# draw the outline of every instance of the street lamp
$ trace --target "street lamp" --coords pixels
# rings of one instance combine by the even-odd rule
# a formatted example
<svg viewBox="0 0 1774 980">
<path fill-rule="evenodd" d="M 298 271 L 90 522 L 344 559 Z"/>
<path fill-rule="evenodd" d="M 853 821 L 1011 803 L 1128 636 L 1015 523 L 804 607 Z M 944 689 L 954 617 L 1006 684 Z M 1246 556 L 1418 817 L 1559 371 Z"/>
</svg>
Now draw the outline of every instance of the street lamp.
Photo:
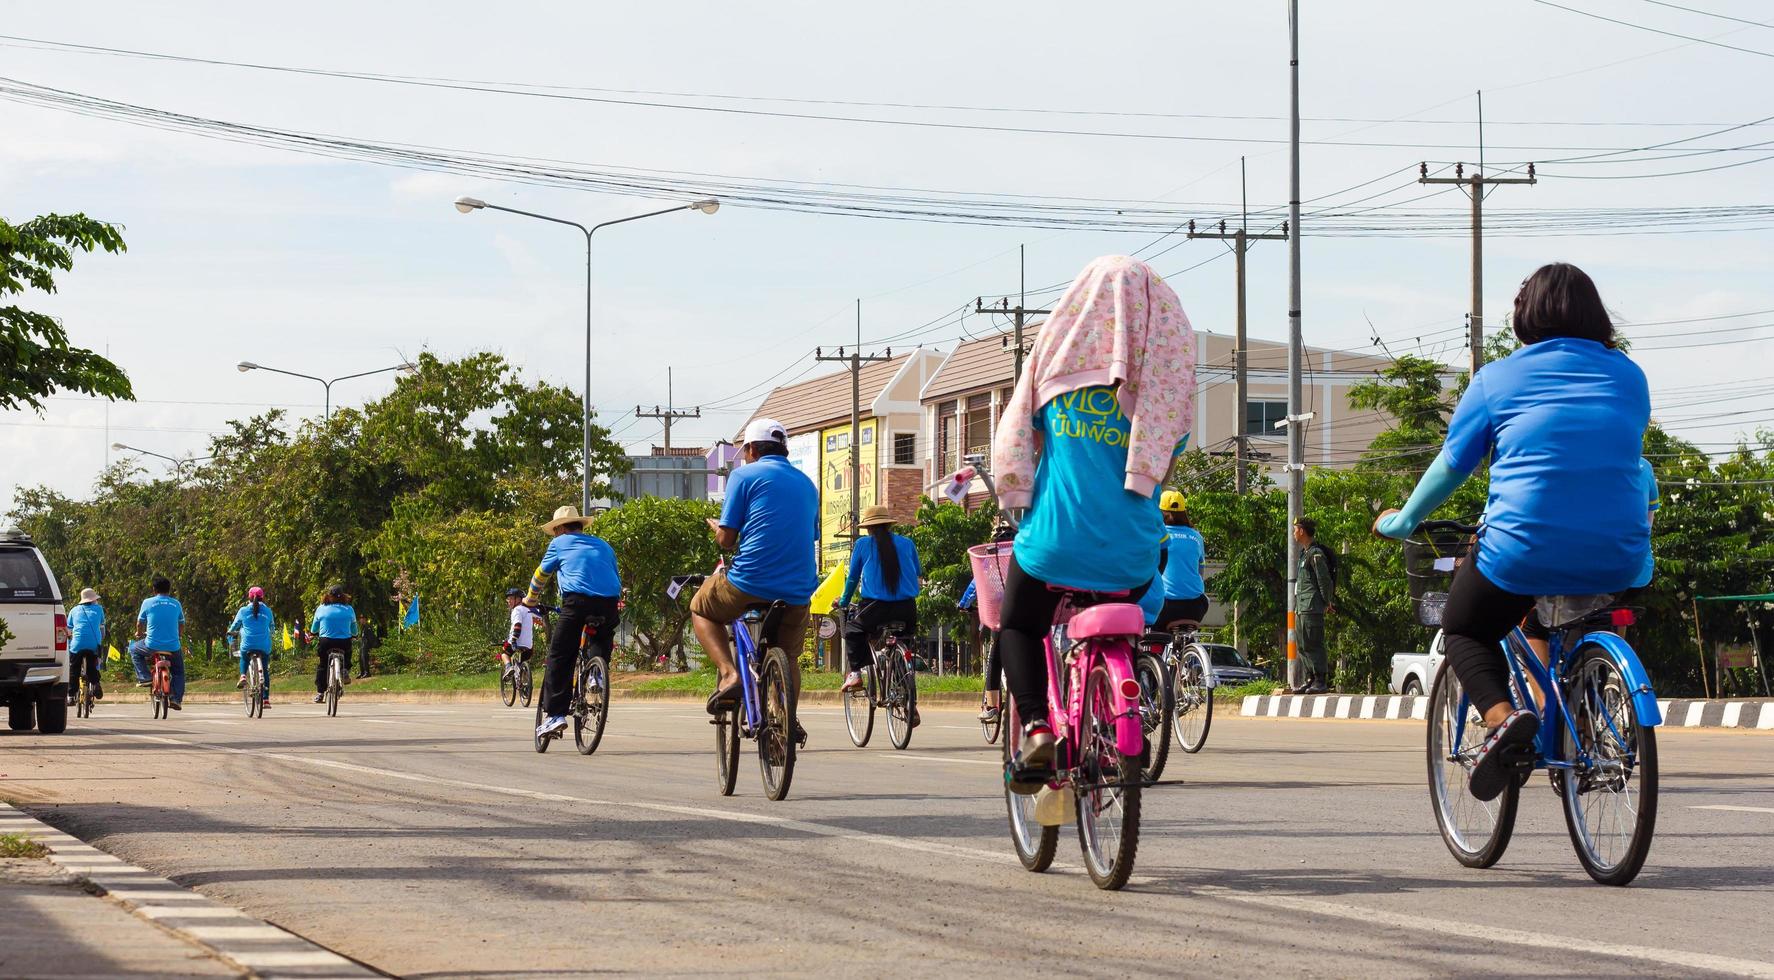
<svg viewBox="0 0 1774 980">
<path fill-rule="evenodd" d="M 256 370 L 264 370 L 315 381 L 322 384 L 325 391 L 323 419 L 330 419 L 330 386 L 339 381 L 394 371 L 415 372 L 418 366 L 410 361 L 398 365 L 326 379 L 314 376 L 263 365 L 249 361 L 242 361 L 237 364 L 237 370 L 244 373 Z"/>
<path fill-rule="evenodd" d="M 111 448 L 115 451 L 132 451 L 143 455 L 152 456 L 172 463 L 175 468 L 175 478 L 182 481 L 182 467 L 187 464 L 215 458 L 213 454 L 182 459 L 120 443 L 113 443 Z"/>
<path fill-rule="evenodd" d="M 464 196 L 455 200 L 454 205 L 459 212 L 466 214 L 482 209 L 491 209 L 574 227 L 584 234 L 586 246 L 586 343 L 583 404 L 582 493 L 581 513 L 589 513 L 591 509 L 591 431 L 592 421 L 591 380 L 592 337 L 591 325 L 592 303 L 592 237 L 597 230 L 609 226 L 685 210 L 695 210 L 712 216 L 719 209 L 720 203 L 716 198 L 705 198 L 690 203 L 599 223 L 588 228 L 576 222 L 552 216 L 491 204 L 474 197 Z"/>
</svg>

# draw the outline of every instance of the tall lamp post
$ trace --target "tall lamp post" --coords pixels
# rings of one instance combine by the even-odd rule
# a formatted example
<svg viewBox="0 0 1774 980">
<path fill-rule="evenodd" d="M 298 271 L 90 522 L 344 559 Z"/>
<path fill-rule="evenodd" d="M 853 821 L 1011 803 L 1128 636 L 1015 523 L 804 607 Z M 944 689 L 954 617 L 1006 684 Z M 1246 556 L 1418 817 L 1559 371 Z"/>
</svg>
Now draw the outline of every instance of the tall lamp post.
<svg viewBox="0 0 1774 980">
<path fill-rule="evenodd" d="M 199 462 L 214 458 L 213 454 L 182 459 L 120 443 L 113 443 L 111 448 L 115 451 L 129 451 L 144 455 L 151 456 L 167 461 L 173 464 L 175 468 L 175 478 L 182 482 L 182 467 L 187 464 Z"/>
<path fill-rule="evenodd" d="M 708 198 L 686 204 L 603 222 L 589 227 L 570 220 L 489 203 L 464 195 L 454 202 L 455 209 L 464 214 L 485 208 L 575 227 L 584 235 L 586 248 L 586 345 L 584 370 L 582 474 L 582 496 L 581 513 L 588 514 L 591 508 L 591 435 L 592 428 L 591 373 L 592 341 L 591 337 L 592 295 L 592 238 L 596 231 L 608 226 L 686 210 L 696 210 L 709 215 L 715 214 L 720 205 L 718 199 Z"/>
<path fill-rule="evenodd" d="M 320 382 L 325 390 L 323 419 L 330 419 L 330 391 L 331 385 L 340 381 L 394 371 L 414 372 L 418 366 L 408 361 L 398 365 L 326 379 L 301 373 L 263 365 L 248 361 L 242 361 L 237 364 L 237 370 L 244 373 L 256 370 L 263 370 Z"/>
</svg>

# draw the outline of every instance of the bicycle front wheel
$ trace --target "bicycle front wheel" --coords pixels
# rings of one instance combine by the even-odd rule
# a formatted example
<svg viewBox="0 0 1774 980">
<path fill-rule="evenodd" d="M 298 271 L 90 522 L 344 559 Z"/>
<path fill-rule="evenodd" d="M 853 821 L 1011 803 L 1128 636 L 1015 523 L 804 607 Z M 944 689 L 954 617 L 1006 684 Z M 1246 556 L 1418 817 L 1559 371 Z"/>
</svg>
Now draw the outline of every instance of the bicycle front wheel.
<svg viewBox="0 0 1774 980">
<path fill-rule="evenodd" d="M 518 691 L 518 685 L 515 670 L 508 666 L 501 672 L 500 683 L 500 697 L 503 703 L 508 707 L 516 705 Z"/>
<path fill-rule="evenodd" d="M 1037 796 L 1018 794 L 1011 791 L 1006 779 L 1005 793 L 1012 844 L 1020 861 L 1027 871 L 1039 873 L 1049 868 L 1057 852 L 1058 826 L 1042 825 L 1035 818 Z M 1016 713 L 1014 701 L 1005 688 L 1000 716 L 1003 726 L 1003 758 L 1006 773 L 1021 746 L 1021 720 Z"/>
<path fill-rule="evenodd" d="M 740 706 L 724 708 L 714 721 L 716 731 L 717 789 L 721 796 L 732 796 L 736 784 L 741 736 Z"/>
<path fill-rule="evenodd" d="M 533 682 L 533 671 L 529 661 L 524 661 L 518 666 L 517 689 L 519 701 L 526 708 L 531 706 L 534 691 Z"/>
<path fill-rule="evenodd" d="M 1146 738 L 1148 757 L 1143 768 L 1143 776 L 1148 781 L 1159 780 L 1167 761 L 1174 714 L 1171 688 L 1163 661 L 1157 656 L 1148 652 L 1139 655 L 1135 663 L 1135 675 L 1140 687 L 1139 713 Z"/>
<path fill-rule="evenodd" d="M 871 737 L 875 710 L 875 672 L 872 667 L 862 670 L 863 686 L 844 693 L 843 706 L 847 730 L 855 747 L 865 747 Z"/>
<path fill-rule="evenodd" d="M 1470 796 L 1468 784 L 1471 768 L 1487 733 L 1480 713 L 1471 706 L 1454 671 L 1444 663 L 1434 682 L 1428 710 L 1427 759 L 1430 795 L 1438 828 L 1448 850 L 1465 867 L 1489 868 L 1501 858 L 1511 839 L 1519 800 L 1520 782 L 1512 781 L 1502 794 L 1488 803 Z"/>
<path fill-rule="evenodd" d="M 787 654 L 779 648 L 771 648 L 766 652 L 758 690 L 762 720 L 757 736 L 761 773 L 767 797 L 774 802 L 787 797 L 794 770 L 796 746 L 794 736 L 795 696 L 789 685 L 791 676 Z"/>
<path fill-rule="evenodd" d="M 1196 754 L 1205 744 L 1212 720 L 1213 706 L 1213 691 L 1206 683 L 1207 662 L 1205 656 L 1195 649 L 1190 649 L 1185 652 L 1176 669 L 1172 684 L 1172 704 L 1175 720 L 1175 733 L 1178 744 L 1187 753 Z"/>
<path fill-rule="evenodd" d="M 579 698 L 574 717 L 575 742 L 580 754 L 589 755 L 595 752 L 601 741 L 607 717 L 609 694 L 607 671 L 602 656 L 592 656 L 579 677 Z"/>
<path fill-rule="evenodd" d="M 1654 832 L 1657 810 L 1658 772 L 1655 731 L 1642 723 L 1617 663 L 1604 649 L 1592 645 L 1578 650 L 1574 675 L 1567 684 L 1566 701 L 1577 740 L 1573 746 L 1569 728 L 1564 734 L 1566 759 L 1575 764 L 1562 781 L 1565 820 L 1575 850 L 1587 873 L 1600 884 L 1625 885 L 1638 875 L 1646 859 Z"/>
<path fill-rule="evenodd" d="M 1138 845 L 1141 797 L 1141 769 L 1138 757 L 1123 755 L 1118 748 L 1115 727 L 1118 705 L 1107 666 L 1097 662 L 1086 675 L 1079 729 L 1079 769 L 1074 786 L 1077 796 L 1077 828 L 1086 868 L 1096 886 L 1109 891 L 1123 887 L 1132 872 Z"/>
<path fill-rule="evenodd" d="M 535 728 L 533 732 L 534 749 L 538 753 L 545 753 L 549 747 L 549 743 L 553 740 L 551 736 L 544 736 L 540 734 L 535 734 L 541 727 L 546 718 L 542 704 L 538 702 L 535 711 Z"/>
<path fill-rule="evenodd" d="M 887 719 L 891 743 L 896 750 L 903 750 L 909 746 L 913 728 L 912 720 L 916 707 L 916 689 L 915 672 L 903 661 L 903 653 L 894 647 L 887 654 L 885 697 L 887 705 Z"/>
</svg>

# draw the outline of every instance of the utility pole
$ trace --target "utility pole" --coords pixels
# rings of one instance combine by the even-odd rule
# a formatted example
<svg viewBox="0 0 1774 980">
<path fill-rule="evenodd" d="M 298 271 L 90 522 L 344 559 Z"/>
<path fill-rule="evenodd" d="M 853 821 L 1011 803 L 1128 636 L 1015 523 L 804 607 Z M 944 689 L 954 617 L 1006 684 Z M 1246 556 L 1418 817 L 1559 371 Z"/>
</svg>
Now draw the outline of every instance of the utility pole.
<svg viewBox="0 0 1774 980">
<path fill-rule="evenodd" d="M 1284 221 L 1281 233 L 1248 233 L 1246 219 L 1236 231 L 1228 232 L 1225 221 L 1219 221 L 1219 232 L 1198 232 L 1194 220 L 1189 221 L 1188 239 L 1200 238 L 1232 241 L 1235 258 L 1236 311 L 1234 362 L 1236 413 L 1234 442 L 1236 472 L 1234 489 L 1241 495 L 1247 492 L 1246 465 L 1248 454 L 1245 426 L 1248 412 L 1247 351 L 1246 254 L 1251 240 L 1288 240 L 1289 225 Z M 1241 190 L 1243 162 L 1241 157 Z"/>
<path fill-rule="evenodd" d="M 635 417 L 663 420 L 663 436 L 664 448 L 668 455 L 671 448 L 671 428 L 674 420 L 684 418 L 700 418 L 700 406 L 692 410 L 675 410 L 672 406 L 672 391 L 671 368 L 668 366 L 668 399 L 664 410 L 657 405 L 650 411 L 644 411 L 642 406 L 636 405 Z"/>
<path fill-rule="evenodd" d="M 1300 197 L 1299 0 L 1289 0 L 1288 10 L 1290 43 L 1290 121 L 1289 258 L 1288 419 L 1288 477 L 1287 582 L 1287 635 L 1286 652 L 1289 685 L 1293 685 L 1298 655 L 1296 626 L 1299 547 L 1292 532 L 1294 522 L 1303 515 L 1304 427 L 1301 371 L 1303 360 Z"/>
<path fill-rule="evenodd" d="M 1012 316 L 1014 325 L 1014 352 L 1013 381 L 1020 380 L 1024 359 L 1028 349 L 1024 339 L 1025 316 L 1050 315 L 1052 311 L 1045 309 L 1030 309 L 1026 307 L 1026 268 L 1021 261 L 1026 247 L 1019 245 L 1019 286 L 1020 292 L 1018 305 L 1012 309 L 1006 296 L 997 307 L 985 307 L 981 298 L 976 298 L 976 313 L 998 313 Z"/>
<path fill-rule="evenodd" d="M 856 302 L 856 346 L 847 353 L 842 346 L 835 355 L 824 355 L 822 348 L 816 348 L 816 361 L 847 362 L 851 374 L 852 386 L 852 408 L 850 450 L 851 476 L 849 518 L 849 533 L 854 541 L 857 535 L 859 519 L 860 497 L 861 448 L 860 443 L 860 373 L 863 363 L 892 360 L 891 347 L 880 354 L 863 354 L 861 350 L 861 323 L 860 298 Z"/>
<path fill-rule="evenodd" d="M 1537 183 L 1534 164 L 1528 164 L 1527 177 L 1485 177 L 1480 163 L 1471 175 L 1465 175 L 1463 163 L 1456 163 L 1454 178 L 1428 176 L 1426 163 L 1421 163 L 1419 184 L 1449 184 L 1462 186 L 1471 200 L 1471 311 L 1468 316 L 1469 323 L 1470 369 L 1474 375 L 1484 362 L 1483 282 L 1483 202 L 1486 186 Z"/>
</svg>

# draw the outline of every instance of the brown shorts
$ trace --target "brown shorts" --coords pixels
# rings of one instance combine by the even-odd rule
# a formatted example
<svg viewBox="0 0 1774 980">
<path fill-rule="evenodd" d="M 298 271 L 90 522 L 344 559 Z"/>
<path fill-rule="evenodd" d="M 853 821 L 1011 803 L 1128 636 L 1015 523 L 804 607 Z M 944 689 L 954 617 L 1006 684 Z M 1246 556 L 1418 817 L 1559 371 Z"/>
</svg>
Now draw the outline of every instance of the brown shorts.
<svg viewBox="0 0 1774 980">
<path fill-rule="evenodd" d="M 768 602 L 738 589 L 729 582 L 724 571 L 707 577 L 692 598 L 690 608 L 693 614 L 724 623 L 729 623 L 743 615 L 749 606 Z M 809 615 L 809 605 L 801 604 L 787 607 L 779 623 L 776 637 L 778 645 L 793 658 L 798 658 L 804 647 Z"/>
</svg>

